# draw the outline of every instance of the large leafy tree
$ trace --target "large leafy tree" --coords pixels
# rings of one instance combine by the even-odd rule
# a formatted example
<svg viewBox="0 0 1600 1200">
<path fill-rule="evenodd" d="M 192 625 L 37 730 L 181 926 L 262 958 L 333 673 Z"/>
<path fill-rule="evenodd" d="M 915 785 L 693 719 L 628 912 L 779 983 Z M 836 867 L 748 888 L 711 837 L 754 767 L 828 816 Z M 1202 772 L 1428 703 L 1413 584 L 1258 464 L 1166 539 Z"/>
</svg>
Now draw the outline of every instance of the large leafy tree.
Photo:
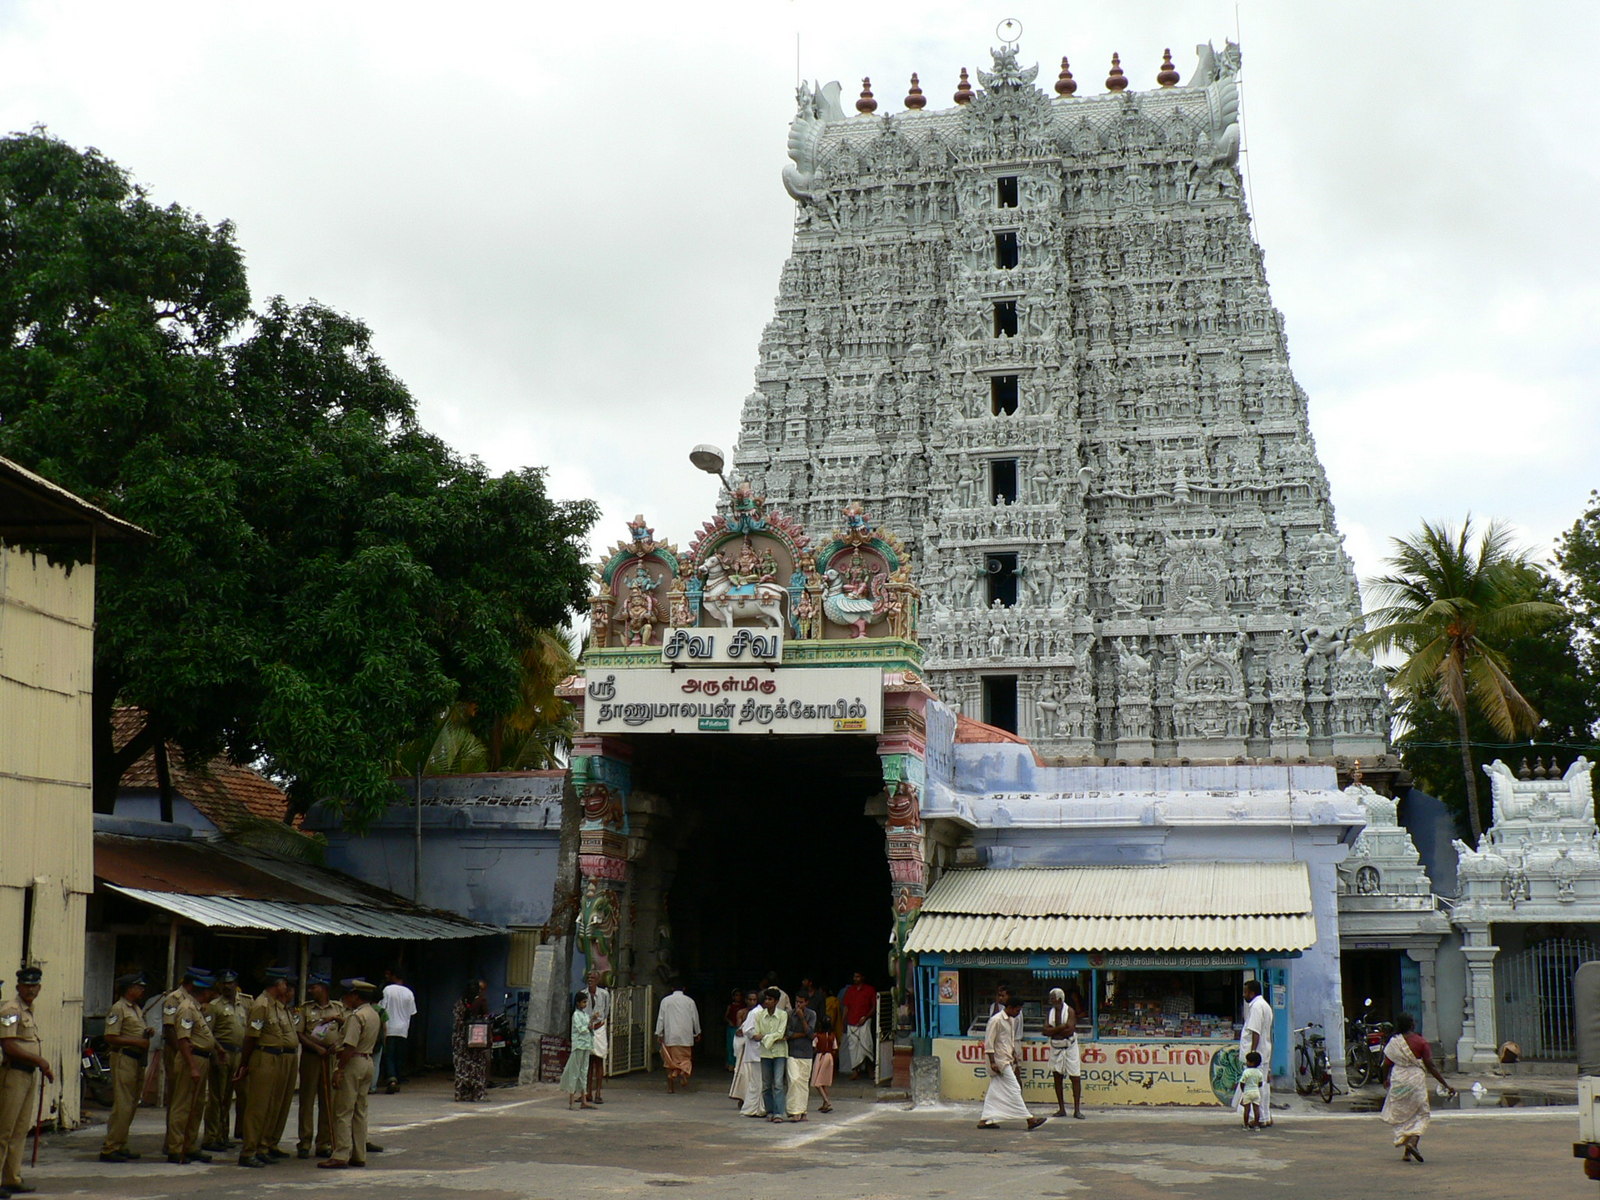
<svg viewBox="0 0 1600 1200">
<path fill-rule="evenodd" d="M 1535 729 L 1540 716 L 1510 676 L 1505 648 L 1509 639 L 1528 634 L 1561 618 L 1562 606 L 1535 596 L 1540 577 L 1525 551 L 1516 549 L 1509 527 L 1491 521 L 1476 540 L 1470 516 L 1459 529 L 1425 521 L 1417 534 L 1393 541 L 1388 573 L 1367 584 L 1379 606 L 1365 615 L 1367 630 L 1355 639 L 1360 648 L 1405 655 L 1389 683 L 1404 705 L 1423 706 L 1435 704 L 1452 718 L 1471 832 L 1475 842 L 1483 833 L 1471 743 L 1470 719 L 1474 710 L 1494 731 L 1506 738 Z"/>
<path fill-rule="evenodd" d="M 125 766 L 163 737 L 202 759 L 222 751 L 240 762 L 261 762 L 286 782 L 298 806 L 329 798 L 359 824 L 390 801 L 393 752 L 455 702 L 492 716 L 518 708 L 523 650 L 541 629 L 561 624 L 584 595 L 581 541 L 596 516 L 592 503 L 552 501 L 537 469 L 496 476 L 419 428 L 411 396 L 376 355 L 362 323 L 321 305 L 272 300 L 253 312 L 232 227 L 152 204 L 114 163 L 37 132 L 0 142 L 0 451 L 154 532 L 153 544 L 100 548 L 97 598 L 95 800 L 105 810 Z M 120 748 L 111 743 L 110 711 L 115 703 L 136 704 L 150 714 L 146 728 Z"/>
<path fill-rule="evenodd" d="M 1600 492 L 1591 492 L 1589 507 L 1556 544 L 1556 563 L 1562 575 L 1561 595 L 1574 617 L 1575 628 L 1573 643 L 1576 655 L 1590 692 L 1591 702 L 1600 708 L 1600 641 L 1596 638 L 1600 627 Z"/>
</svg>

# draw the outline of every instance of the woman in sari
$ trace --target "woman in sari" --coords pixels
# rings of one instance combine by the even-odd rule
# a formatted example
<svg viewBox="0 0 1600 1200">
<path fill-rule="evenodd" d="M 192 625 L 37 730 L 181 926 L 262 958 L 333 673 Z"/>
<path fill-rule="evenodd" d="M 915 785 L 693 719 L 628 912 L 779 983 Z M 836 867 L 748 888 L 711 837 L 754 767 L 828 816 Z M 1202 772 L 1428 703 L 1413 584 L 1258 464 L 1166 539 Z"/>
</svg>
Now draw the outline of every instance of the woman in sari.
<svg viewBox="0 0 1600 1200">
<path fill-rule="evenodd" d="M 580 1100 L 579 1107 L 585 1110 L 596 1107 L 588 1101 L 589 1061 L 593 1043 L 593 1036 L 587 1007 L 589 998 L 587 991 L 579 991 L 575 996 L 570 1028 L 571 1050 L 560 1081 L 560 1088 L 568 1094 L 570 1111 L 574 1099 Z"/>
<path fill-rule="evenodd" d="M 474 1024 L 487 1025 L 489 1018 L 481 981 L 474 981 L 467 985 L 455 1006 L 451 1041 L 456 1101 L 475 1102 L 484 1099 L 487 1085 L 490 1053 L 489 1046 L 476 1047 L 470 1046 L 469 1031 Z"/>
<path fill-rule="evenodd" d="M 1433 1075 L 1452 1097 L 1457 1094 L 1434 1065 L 1428 1041 L 1415 1032 L 1415 1021 L 1409 1013 L 1401 1013 L 1396 1017 L 1394 1034 L 1385 1047 L 1384 1080 L 1387 1090 L 1381 1118 L 1394 1127 L 1394 1145 L 1404 1149 L 1403 1160 L 1424 1161 L 1418 1149 L 1420 1138 L 1430 1124 L 1429 1075 Z"/>
</svg>

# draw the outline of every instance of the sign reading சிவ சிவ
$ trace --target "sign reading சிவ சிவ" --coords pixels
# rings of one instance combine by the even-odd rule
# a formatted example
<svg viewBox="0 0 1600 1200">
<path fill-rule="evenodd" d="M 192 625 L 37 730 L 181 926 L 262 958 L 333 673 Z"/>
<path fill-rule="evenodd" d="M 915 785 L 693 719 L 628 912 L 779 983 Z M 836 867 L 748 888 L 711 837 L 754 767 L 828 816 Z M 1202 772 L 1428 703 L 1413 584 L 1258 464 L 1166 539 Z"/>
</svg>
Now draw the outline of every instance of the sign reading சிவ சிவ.
<svg viewBox="0 0 1600 1200">
<path fill-rule="evenodd" d="M 665 634 L 661 650 L 662 662 L 683 667 L 715 663 L 739 666 L 781 664 L 783 653 L 783 635 L 780 627 L 740 627 L 732 628 L 673 628 Z"/>
<path fill-rule="evenodd" d="M 800 669 L 679 668 L 599 669 L 585 673 L 584 732 L 688 733 L 701 732 L 768 734 L 879 733 L 882 728 L 882 670 L 873 666 Z"/>
</svg>

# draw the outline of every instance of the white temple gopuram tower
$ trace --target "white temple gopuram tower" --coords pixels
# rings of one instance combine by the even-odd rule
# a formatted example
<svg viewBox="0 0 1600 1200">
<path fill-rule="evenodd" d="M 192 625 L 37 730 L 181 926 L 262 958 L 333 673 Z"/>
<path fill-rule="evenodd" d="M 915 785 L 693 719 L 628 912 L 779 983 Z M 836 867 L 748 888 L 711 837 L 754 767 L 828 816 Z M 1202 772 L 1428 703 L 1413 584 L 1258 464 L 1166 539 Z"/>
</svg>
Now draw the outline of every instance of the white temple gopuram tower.
<svg viewBox="0 0 1600 1200">
<path fill-rule="evenodd" d="M 1282 320 L 1272 306 L 1237 173 L 1239 48 L 1230 42 L 1221 53 L 1201 45 L 1196 73 L 1182 86 L 1168 56 L 1151 91 L 1132 91 L 1115 57 L 1104 95 L 1082 96 L 1066 65 L 1048 94 L 1008 44 L 973 88 L 964 69 L 952 106 L 930 110 L 915 78 L 903 112 L 882 115 L 866 81 L 852 116 L 840 110 L 838 84 L 800 89 L 783 182 L 797 204 L 796 234 L 741 425 L 736 466 L 770 501 L 807 525 L 826 529 L 846 502 L 861 501 L 873 518 L 908 533 L 928 600 L 921 626 L 932 686 L 968 715 L 1016 730 L 1045 755 L 1130 761 L 1382 754 L 1388 715 L 1372 662 L 1347 644 L 1360 601 L 1307 424 L 1307 400 L 1291 374 Z"/>
</svg>

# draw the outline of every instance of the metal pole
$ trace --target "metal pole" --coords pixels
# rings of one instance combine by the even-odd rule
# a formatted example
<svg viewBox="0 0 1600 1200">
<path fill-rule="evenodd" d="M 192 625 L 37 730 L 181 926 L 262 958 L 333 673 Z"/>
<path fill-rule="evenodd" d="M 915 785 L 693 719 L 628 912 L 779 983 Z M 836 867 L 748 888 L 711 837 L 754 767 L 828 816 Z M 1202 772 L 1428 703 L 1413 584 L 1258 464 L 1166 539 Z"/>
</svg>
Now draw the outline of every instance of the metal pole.
<svg viewBox="0 0 1600 1200">
<path fill-rule="evenodd" d="M 413 889 L 413 900 L 420 904 L 422 853 L 422 765 L 419 760 L 415 776 L 414 807 Z"/>
</svg>

